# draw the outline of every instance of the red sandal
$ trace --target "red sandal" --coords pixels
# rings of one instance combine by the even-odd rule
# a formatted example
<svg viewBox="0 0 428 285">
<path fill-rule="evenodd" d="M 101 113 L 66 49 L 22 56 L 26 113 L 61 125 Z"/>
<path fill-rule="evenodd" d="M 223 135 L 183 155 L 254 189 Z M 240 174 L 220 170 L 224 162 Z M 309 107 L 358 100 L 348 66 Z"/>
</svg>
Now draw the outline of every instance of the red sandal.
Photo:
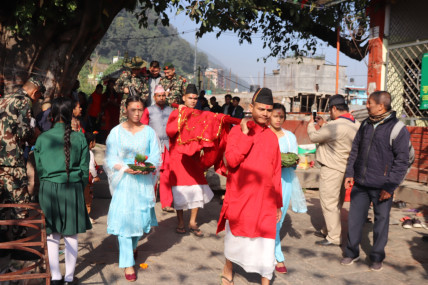
<svg viewBox="0 0 428 285">
<path fill-rule="evenodd" d="M 127 281 L 132 282 L 136 281 L 137 277 L 136 279 L 136 274 L 135 272 L 131 274 L 126 274 L 126 271 L 125 273 L 125 277 Z"/>
</svg>

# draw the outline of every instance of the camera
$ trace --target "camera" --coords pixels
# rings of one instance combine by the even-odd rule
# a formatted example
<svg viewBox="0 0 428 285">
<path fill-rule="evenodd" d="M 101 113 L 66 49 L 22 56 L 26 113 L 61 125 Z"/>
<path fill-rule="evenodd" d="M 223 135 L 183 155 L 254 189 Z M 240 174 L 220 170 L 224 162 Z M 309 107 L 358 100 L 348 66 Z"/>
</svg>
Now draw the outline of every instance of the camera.
<svg viewBox="0 0 428 285">
<path fill-rule="evenodd" d="M 314 122 L 316 122 L 317 112 L 316 110 L 312 110 L 312 114 Z"/>
</svg>

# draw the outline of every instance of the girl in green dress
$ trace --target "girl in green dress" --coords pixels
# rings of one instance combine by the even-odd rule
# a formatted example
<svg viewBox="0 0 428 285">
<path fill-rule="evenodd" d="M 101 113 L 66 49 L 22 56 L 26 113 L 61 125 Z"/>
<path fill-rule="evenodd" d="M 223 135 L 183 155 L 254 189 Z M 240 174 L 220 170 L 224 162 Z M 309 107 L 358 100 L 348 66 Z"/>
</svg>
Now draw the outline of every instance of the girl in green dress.
<svg viewBox="0 0 428 285">
<path fill-rule="evenodd" d="M 85 137 L 82 133 L 72 131 L 71 127 L 72 113 L 72 100 L 61 97 L 53 100 L 51 114 L 53 121 L 53 127 L 39 136 L 36 143 L 34 151 L 37 171 L 40 181 L 39 201 L 46 218 L 46 229 L 48 236 L 47 241 L 50 267 L 52 276 L 52 284 L 74 284 L 74 273 L 77 256 L 78 245 L 77 234 L 92 228 L 85 205 L 84 196 L 84 188 L 88 182 L 89 168 L 89 152 Z M 66 270 L 63 283 L 59 265 L 59 242 L 62 235 L 64 237 L 65 247 L 65 264 Z"/>
</svg>

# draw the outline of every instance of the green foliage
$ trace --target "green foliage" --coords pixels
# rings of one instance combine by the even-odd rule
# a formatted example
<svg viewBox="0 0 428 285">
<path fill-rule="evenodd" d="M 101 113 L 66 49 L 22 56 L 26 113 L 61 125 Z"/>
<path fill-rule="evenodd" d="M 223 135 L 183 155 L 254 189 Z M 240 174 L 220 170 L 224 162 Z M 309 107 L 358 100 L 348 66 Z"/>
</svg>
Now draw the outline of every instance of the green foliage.
<svg viewBox="0 0 428 285">
<path fill-rule="evenodd" d="M 160 0 L 156 1 L 138 0 L 118 0 L 114 1 L 96 0 L 46 0 L 26 1 L 19 0 L 15 1 L 5 1 L 0 12 L 0 24 L 19 36 L 24 37 L 38 31 L 43 31 L 42 27 L 56 27 L 55 33 L 63 35 L 80 24 L 85 11 L 91 7 L 101 11 L 106 24 L 110 23 L 108 18 L 110 5 L 118 6 L 132 12 L 135 19 L 122 12 L 113 23 L 99 48 L 100 54 L 109 58 L 119 52 L 130 51 L 130 55 L 139 55 L 149 61 L 156 60 L 163 62 L 172 60 L 177 67 L 178 73 L 193 73 L 193 54 L 189 44 L 178 37 L 159 38 L 159 35 L 169 35 L 178 31 L 168 26 L 169 22 L 167 10 L 185 14 L 199 25 L 198 36 L 202 37 L 205 33 L 216 32 L 218 37 L 224 32 L 233 32 L 237 34 L 240 42 L 251 42 L 254 35 L 262 37 L 265 48 L 270 48 L 266 57 L 283 56 L 292 52 L 298 55 L 315 54 L 318 39 L 320 39 L 335 47 L 335 37 L 337 26 L 341 31 L 341 51 L 352 58 L 362 60 L 367 50 L 368 19 L 366 12 L 370 4 L 372 9 L 377 10 L 378 1 L 382 5 L 383 1 L 358 0 L 328 1 L 321 8 L 318 0 L 308 0 L 303 8 L 299 5 L 300 1 L 268 0 L 264 1 L 242 0 Z M 201 56 L 198 65 L 204 66 L 207 61 L 207 57 Z M 43 37 L 37 37 L 35 38 L 43 42 Z M 103 32 L 103 21 L 99 32 Z M 111 40 L 119 35 L 121 39 Z M 313 4 L 315 8 L 307 8 Z M 94 28 L 88 25 L 87 29 Z"/>
<path fill-rule="evenodd" d="M 117 61 L 116 63 L 110 64 L 104 72 L 104 76 L 106 76 L 122 68 L 122 65 L 123 61 L 121 60 Z"/>
<path fill-rule="evenodd" d="M 79 90 L 83 92 L 89 97 L 90 94 L 95 90 L 95 86 L 92 84 L 88 83 L 88 75 L 93 72 L 90 64 L 90 61 L 87 61 L 83 66 L 78 76 L 78 80 L 80 81 L 80 86 Z"/>
<path fill-rule="evenodd" d="M 45 69 L 47 60 L 53 60 L 53 76 L 49 76 L 51 83 L 66 82 L 64 78 L 74 78 L 78 69 L 104 33 L 119 9 L 125 9 L 133 14 L 135 18 L 123 12 L 118 16 L 97 49 L 100 55 L 110 59 L 113 55 L 122 54 L 128 49 L 130 56 L 139 55 L 148 61 L 157 60 L 162 64 L 168 61 L 173 61 L 179 75 L 193 74 L 193 52 L 189 43 L 178 37 L 171 37 L 177 30 L 168 26 L 169 20 L 166 11 L 174 11 L 185 14 L 199 26 L 197 36 L 202 37 L 205 33 L 216 32 L 218 37 L 224 32 L 235 32 L 241 42 L 251 42 L 253 36 L 260 36 L 269 50 L 265 58 L 283 56 L 292 52 L 298 55 L 306 55 L 315 53 L 318 40 L 326 41 L 330 46 L 336 46 L 336 30 L 340 28 L 341 43 L 340 50 L 350 57 L 359 60 L 363 59 L 368 49 L 368 18 L 366 11 L 375 11 L 388 1 L 359 0 L 329 1 L 308 0 L 305 7 L 300 7 L 299 1 L 271 0 L 258 1 L 250 0 L 160 0 L 156 1 L 138 0 L 42 0 L 31 1 L 17 0 L 15 1 L 3 1 L 0 11 L 0 27 L 9 31 L 3 31 L 2 43 L 4 49 L 6 41 L 13 46 L 9 52 L 3 52 L 3 63 L 5 57 L 11 56 L 31 72 Z M 197 66 L 208 66 L 208 61 L 206 56 L 199 54 Z M 62 52 L 66 49 L 68 55 L 60 57 L 44 54 L 48 49 L 49 53 Z M 70 87 L 65 84 L 57 92 L 64 92 Z M 89 89 L 82 80 L 82 89 L 89 93 Z M 15 38 L 16 45 L 10 40 L 10 30 Z M 325 3 L 323 9 L 317 6 L 320 2 Z M 316 5 L 315 10 L 307 6 Z M 45 49 L 41 51 L 33 46 Z"/>
<path fill-rule="evenodd" d="M 101 57 L 103 56 L 99 57 L 98 63 L 103 64 L 111 64 L 112 62 L 111 58 Z"/>
<path fill-rule="evenodd" d="M 30 35 L 36 27 L 46 25 L 47 22 L 55 22 L 56 25 L 60 26 L 64 26 L 70 22 L 77 14 L 79 10 L 77 0 L 73 0 L 61 1 L 62 0 L 46 1 L 40 0 L 38 1 L 16 1 L 17 3 L 12 4 L 8 3 L 6 8 L 11 8 L 11 5 L 15 5 L 13 10 L 13 14 L 8 18 L 7 25 L 8 29 L 20 36 Z"/>
<path fill-rule="evenodd" d="M 169 1 L 144 1 L 138 14 L 140 25 L 147 27 L 151 23 L 147 11 L 152 8 L 160 16 L 162 23 L 168 23 L 168 19 L 164 12 L 167 7 L 174 9 L 179 13 L 184 13 L 192 20 L 199 24 L 199 30 L 197 34 L 200 37 L 209 32 L 217 32 L 217 38 L 224 32 L 231 31 L 238 35 L 240 43 L 246 42 L 251 43 L 253 35 L 261 35 L 264 44 L 264 48 L 268 47 L 270 52 L 264 59 L 270 57 L 283 56 L 292 52 L 298 56 L 315 54 L 318 38 L 336 47 L 336 29 L 340 26 L 341 34 L 341 51 L 352 58 L 360 60 L 364 58 L 367 47 L 368 18 L 365 13 L 371 0 L 363 0 L 355 1 L 351 0 L 323 2 L 324 6 L 319 6 L 317 0 L 308 0 L 303 8 L 298 1 L 283 1 L 271 0 L 261 1 L 241 0 Z"/>
</svg>

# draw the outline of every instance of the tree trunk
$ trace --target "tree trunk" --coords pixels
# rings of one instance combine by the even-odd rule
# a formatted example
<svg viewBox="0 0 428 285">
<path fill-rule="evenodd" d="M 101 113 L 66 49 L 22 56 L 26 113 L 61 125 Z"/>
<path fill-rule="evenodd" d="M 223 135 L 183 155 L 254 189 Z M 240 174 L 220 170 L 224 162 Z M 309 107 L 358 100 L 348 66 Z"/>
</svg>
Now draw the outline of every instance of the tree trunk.
<svg viewBox="0 0 428 285">
<path fill-rule="evenodd" d="M 80 70 L 102 38 L 116 15 L 124 6 L 124 2 L 134 2 L 136 1 L 89 1 L 82 1 L 82 6 L 74 19 L 64 27 L 54 23 L 36 27 L 29 37 L 16 37 L 4 24 L 0 24 L 0 79 L 4 84 L 3 95 L 14 91 L 18 88 L 31 76 L 36 76 L 40 78 L 47 89 L 45 96 L 51 97 L 70 94 L 72 88 Z"/>
</svg>

